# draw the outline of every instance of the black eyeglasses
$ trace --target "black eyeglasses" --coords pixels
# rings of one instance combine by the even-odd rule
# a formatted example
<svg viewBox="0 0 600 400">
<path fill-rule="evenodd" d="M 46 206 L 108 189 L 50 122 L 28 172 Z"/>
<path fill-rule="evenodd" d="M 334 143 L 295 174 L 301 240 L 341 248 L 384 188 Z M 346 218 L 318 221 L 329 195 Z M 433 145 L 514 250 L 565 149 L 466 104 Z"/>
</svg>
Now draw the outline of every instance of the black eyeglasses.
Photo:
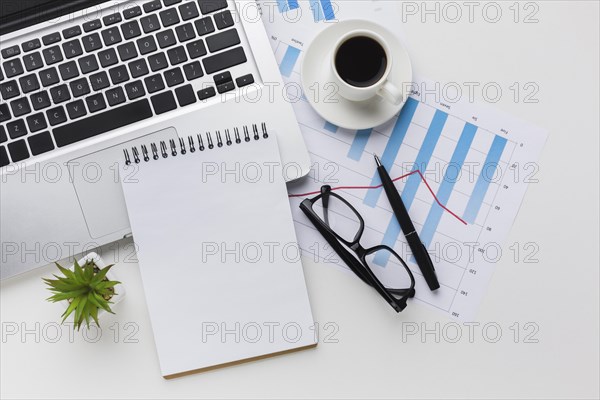
<svg viewBox="0 0 600 400">
<path fill-rule="evenodd" d="M 339 195 L 333 192 L 330 186 L 322 186 L 320 195 L 312 199 L 306 199 L 301 203 L 300 208 L 337 254 L 361 280 L 375 289 L 398 313 L 406 307 L 408 298 L 414 297 L 415 293 L 414 287 L 415 283 L 414 276 L 402 258 L 390 247 L 383 245 L 377 246 L 367 249 L 361 246 L 360 241 L 364 232 L 364 220 L 355 208 Z M 406 273 L 405 278 L 410 284 L 408 288 L 398 289 L 386 288 L 379 280 L 373 272 L 374 268 L 382 268 L 377 264 L 394 258 Z M 356 257 L 345 248 L 351 249 L 355 253 Z M 335 231 L 331 228 L 334 223 L 336 227 Z"/>
</svg>

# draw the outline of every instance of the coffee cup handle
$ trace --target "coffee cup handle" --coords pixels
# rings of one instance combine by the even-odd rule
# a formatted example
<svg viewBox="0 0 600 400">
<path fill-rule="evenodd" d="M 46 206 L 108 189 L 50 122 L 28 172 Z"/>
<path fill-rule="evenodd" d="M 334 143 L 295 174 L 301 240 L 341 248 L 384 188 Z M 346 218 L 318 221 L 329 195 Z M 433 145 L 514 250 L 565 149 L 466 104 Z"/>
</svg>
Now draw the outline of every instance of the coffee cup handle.
<svg viewBox="0 0 600 400">
<path fill-rule="evenodd" d="M 401 91 L 391 82 L 387 81 L 378 91 L 378 95 L 394 105 L 399 105 L 403 100 L 403 95 Z"/>
</svg>

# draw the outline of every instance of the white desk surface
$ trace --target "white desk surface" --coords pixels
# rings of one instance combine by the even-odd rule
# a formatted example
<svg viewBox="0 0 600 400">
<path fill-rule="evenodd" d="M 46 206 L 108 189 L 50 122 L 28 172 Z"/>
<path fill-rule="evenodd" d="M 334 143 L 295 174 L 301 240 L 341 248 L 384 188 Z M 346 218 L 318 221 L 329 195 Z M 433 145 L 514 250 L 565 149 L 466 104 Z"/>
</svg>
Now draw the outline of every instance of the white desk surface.
<svg viewBox="0 0 600 400">
<path fill-rule="evenodd" d="M 119 267 L 120 279 L 127 284 L 127 298 L 116 309 L 117 315 L 104 318 L 102 335 L 95 344 L 93 330 L 88 341 L 65 326 L 56 342 L 60 306 L 46 303 L 47 292 L 40 278 L 51 270 L 40 270 L 1 284 L 1 313 L 2 329 L 0 381 L 1 398 L 304 398 L 346 397 L 357 398 L 599 398 L 599 389 L 599 113 L 599 4 L 594 1 L 538 1 L 537 24 L 513 23 L 512 2 L 500 2 L 504 17 L 496 24 L 486 22 L 482 16 L 483 2 L 474 11 L 475 23 L 468 23 L 468 9 L 463 6 L 463 23 L 435 22 L 432 14 L 422 24 L 420 15 L 409 17 L 404 27 L 416 71 L 442 82 L 497 82 L 505 92 L 496 107 L 549 129 L 551 134 L 541 160 L 540 183 L 531 185 L 505 250 L 508 255 L 500 262 L 478 317 L 479 324 L 470 339 L 469 326 L 461 325 L 462 338 L 455 344 L 456 325 L 423 305 L 413 304 L 397 316 L 375 293 L 350 274 L 305 260 L 305 269 L 315 316 L 327 334 L 335 323 L 337 343 L 322 343 L 316 349 L 170 381 L 160 377 L 137 264 L 129 261 Z M 531 241 L 539 246 L 538 263 L 515 262 L 508 246 L 516 242 L 522 246 Z M 522 86 L 531 81 L 539 86 L 537 105 L 515 100 L 510 88 L 516 81 Z M 103 255 L 125 261 L 132 249 L 124 243 L 103 251 Z M 409 329 L 440 331 L 439 344 L 434 334 L 406 336 Z M 534 327 L 540 328 L 531 338 L 539 342 L 526 344 L 526 334 Z M 521 4 L 520 20 L 534 10 Z M 502 337 L 494 344 L 495 327 L 501 327 Z M 487 335 L 482 332 L 484 324 L 488 324 Z M 8 335 L 16 327 L 20 334 Z"/>
</svg>

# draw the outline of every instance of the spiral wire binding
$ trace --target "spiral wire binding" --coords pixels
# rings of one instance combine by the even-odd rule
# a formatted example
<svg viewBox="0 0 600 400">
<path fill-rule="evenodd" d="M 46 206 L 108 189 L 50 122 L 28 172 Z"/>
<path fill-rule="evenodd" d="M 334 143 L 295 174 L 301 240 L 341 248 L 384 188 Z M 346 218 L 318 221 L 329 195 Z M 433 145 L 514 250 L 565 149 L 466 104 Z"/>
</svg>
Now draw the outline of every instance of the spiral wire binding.
<svg viewBox="0 0 600 400">
<path fill-rule="evenodd" d="M 127 149 L 123 149 L 125 160 L 125 164 L 129 166 L 133 163 L 138 164 L 152 160 L 159 160 L 161 156 L 165 159 L 170 157 L 175 157 L 179 154 L 186 155 L 189 148 L 189 153 L 202 152 L 215 149 L 215 142 L 217 148 L 227 147 L 244 142 L 257 141 L 261 139 L 261 130 L 263 139 L 268 139 L 269 135 L 266 123 L 262 123 L 259 128 L 258 124 L 253 124 L 250 128 L 247 126 L 242 126 L 243 138 L 239 128 L 233 128 L 233 140 L 229 129 L 223 130 L 225 141 L 223 141 L 223 136 L 220 131 L 216 131 L 214 135 L 210 132 L 206 132 L 204 136 L 199 133 L 194 137 L 193 135 L 188 136 L 187 141 L 183 138 L 179 138 L 179 144 L 173 138 L 168 141 L 163 141 L 150 143 L 150 152 L 146 144 L 141 145 L 138 150 L 137 146 L 131 147 L 131 152 Z"/>
</svg>

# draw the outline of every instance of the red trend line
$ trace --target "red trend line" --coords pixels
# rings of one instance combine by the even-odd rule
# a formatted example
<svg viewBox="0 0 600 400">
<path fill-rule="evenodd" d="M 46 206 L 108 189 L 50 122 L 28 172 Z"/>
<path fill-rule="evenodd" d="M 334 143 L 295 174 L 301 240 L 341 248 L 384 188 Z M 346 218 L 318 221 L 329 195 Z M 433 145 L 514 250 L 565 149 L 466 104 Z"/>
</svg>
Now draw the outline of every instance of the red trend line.
<svg viewBox="0 0 600 400">
<path fill-rule="evenodd" d="M 468 225 L 468 223 L 440 202 L 433 190 L 420 170 L 416 170 L 412 172 L 404 175 L 397 178 L 393 179 L 393 183 L 416 174 L 418 174 L 425 185 L 439 206 L 459 221 L 465 225 Z M 332 191 L 347 190 L 373 190 L 382 188 L 384 186 L 382 184 L 375 186 L 343 186 L 332 188 Z M 292 198 L 305 197 L 317 195 L 321 193 L 322 192 L 318 191 L 313 192 L 300 194 L 289 194 L 289 197 Z"/>
</svg>

